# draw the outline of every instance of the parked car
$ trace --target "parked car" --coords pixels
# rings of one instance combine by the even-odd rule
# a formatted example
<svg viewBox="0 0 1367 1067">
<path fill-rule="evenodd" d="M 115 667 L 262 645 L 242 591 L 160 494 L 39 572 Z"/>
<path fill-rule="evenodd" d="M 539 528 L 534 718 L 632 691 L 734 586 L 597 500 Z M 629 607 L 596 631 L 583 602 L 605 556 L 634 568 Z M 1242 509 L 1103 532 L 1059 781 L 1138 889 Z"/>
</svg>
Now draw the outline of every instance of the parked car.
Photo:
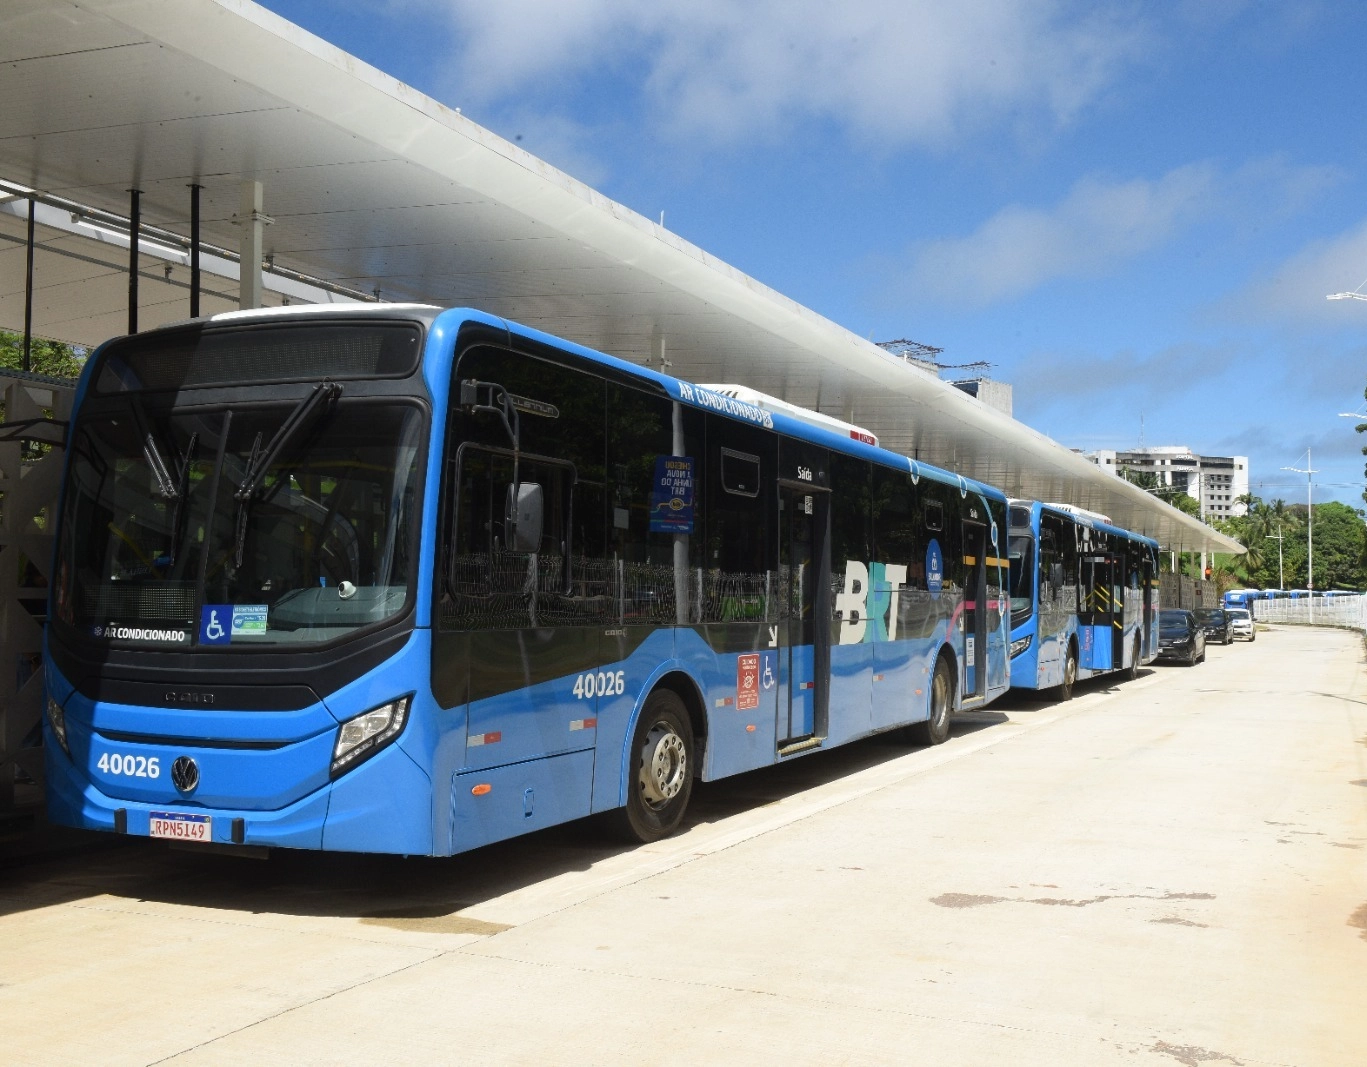
<svg viewBox="0 0 1367 1067">
<path fill-rule="evenodd" d="M 1206 652 L 1206 636 L 1203 628 L 1192 611 L 1183 609 L 1163 609 L 1160 614 L 1158 661 L 1173 660 L 1193 665 L 1204 661 Z"/>
<path fill-rule="evenodd" d="M 1251 641 L 1256 640 L 1256 631 L 1251 614 L 1247 609 L 1227 609 L 1227 613 L 1231 619 L 1233 636 L 1243 637 Z"/>
<path fill-rule="evenodd" d="M 1227 611 L 1221 608 L 1196 608 L 1193 613 L 1205 632 L 1208 643 L 1212 641 L 1227 645 L 1232 643 L 1234 638 L 1233 629 L 1233 622 Z"/>
</svg>

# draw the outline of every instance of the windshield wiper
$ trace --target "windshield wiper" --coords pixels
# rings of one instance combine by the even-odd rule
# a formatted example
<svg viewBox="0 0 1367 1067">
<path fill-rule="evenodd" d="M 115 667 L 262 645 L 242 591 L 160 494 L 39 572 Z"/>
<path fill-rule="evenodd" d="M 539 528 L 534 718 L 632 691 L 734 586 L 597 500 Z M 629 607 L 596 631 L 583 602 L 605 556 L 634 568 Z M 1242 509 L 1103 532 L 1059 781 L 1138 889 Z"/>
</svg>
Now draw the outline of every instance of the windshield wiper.
<svg viewBox="0 0 1367 1067">
<path fill-rule="evenodd" d="M 135 394 L 131 401 L 131 407 L 141 443 L 144 456 L 158 484 L 158 490 L 164 499 L 176 499 L 178 495 L 178 488 L 169 471 L 156 438 L 148 422 L 145 411 L 140 400 Z"/>
<path fill-rule="evenodd" d="M 266 473 L 284 448 L 325 404 L 336 400 L 342 393 L 342 385 L 325 379 L 299 402 L 282 424 L 266 447 L 262 448 L 262 435 L 257 432 L 242 481 L 233 495 L 238 502 L 234 557 L 236 567 L 242 567 L 249 507 Z"/>
<path fill-rule="evenodd" d="M 189 474 L 198 442 L 199 435 L 197 431 L 191 434 L 184 454 L 180 458 L 178 482 L 173 488 L 175 504 L 170 531 L 171 541 L 169 546 L 167 567 L 173 567 L 183 533 L 182 527 L 185 514 L 185 503 L 189 489 Z"/>
</svg>

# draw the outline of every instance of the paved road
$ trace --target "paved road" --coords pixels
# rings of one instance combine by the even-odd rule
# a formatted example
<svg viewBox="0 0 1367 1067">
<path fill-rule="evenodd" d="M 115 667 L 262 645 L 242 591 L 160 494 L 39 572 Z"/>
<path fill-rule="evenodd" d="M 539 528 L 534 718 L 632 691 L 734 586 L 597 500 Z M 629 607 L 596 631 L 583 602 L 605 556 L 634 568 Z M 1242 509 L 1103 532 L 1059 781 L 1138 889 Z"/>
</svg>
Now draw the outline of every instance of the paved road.
<svg viewBox="0 0 1367 1067">
<path fill-rule="evenodd" d="M 1343 631 L 1265 630 L 1255 644 L 1212 649 L 1204 667 L 1153 669 L 1131 684 L 1087 687 L 1067 706 L 1014 699 L 960 721 L 946 746 L 913 750 L 883 738 L 700 789 L 688 831 L 656 846 L 618 850 L 578 825 L 442 861 L 278 853 L 266 861 L 209 856 L 139 842 L 0 871 L 0 1062 L 46 1064 L 468 1063 L 899 1064 L 1355 1065 L 1367 1063 L 1367 684 L 1361 640 Z"/>
</svg>

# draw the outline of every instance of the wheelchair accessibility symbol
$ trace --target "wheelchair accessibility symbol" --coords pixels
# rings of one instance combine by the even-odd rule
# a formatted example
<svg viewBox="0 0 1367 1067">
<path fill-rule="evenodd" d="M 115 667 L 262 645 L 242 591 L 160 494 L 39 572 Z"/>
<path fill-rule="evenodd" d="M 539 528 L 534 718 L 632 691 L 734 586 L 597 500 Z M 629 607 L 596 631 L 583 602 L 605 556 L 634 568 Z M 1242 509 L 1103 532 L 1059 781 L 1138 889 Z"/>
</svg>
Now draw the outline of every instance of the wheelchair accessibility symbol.
<svg viewBox="0 0 1367 1067">
<path fill-rule="evenodd" d="M 206 645 L 230 643 L 231 638 L 230 625 L 225 625 L 222 619 L 231 619 L 232 606 L 228 605 L 206 605 L 202 608 L 199 644 Z"/>
</svg>

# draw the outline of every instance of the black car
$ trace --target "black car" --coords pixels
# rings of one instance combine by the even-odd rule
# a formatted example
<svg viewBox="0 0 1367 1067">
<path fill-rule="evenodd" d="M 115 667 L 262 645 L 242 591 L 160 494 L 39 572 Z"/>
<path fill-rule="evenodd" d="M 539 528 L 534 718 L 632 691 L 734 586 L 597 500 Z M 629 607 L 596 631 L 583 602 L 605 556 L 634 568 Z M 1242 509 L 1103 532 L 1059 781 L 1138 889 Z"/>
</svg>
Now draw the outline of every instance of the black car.
<svg viewBox="0 0 1367 1067">
<path fill-rule="evenodd" d="M 1223 608 L 1197 608 L 1192 612 L 1204 630 L 1208 642 L 1215 642 L 1227 645 L 1233 643 L 1234 638 L 1233 619 Z"/>
<path fill-rule="evenodd" d="M 1178 661 L 1193 665 L 1204 661 L 1206 652 L 1206 640 L 1205 631 L 1192 611 L 1180 609 L 1165 609 L 1160 612 L 1160 639 L 1157 659 Z"/>
</svg>

